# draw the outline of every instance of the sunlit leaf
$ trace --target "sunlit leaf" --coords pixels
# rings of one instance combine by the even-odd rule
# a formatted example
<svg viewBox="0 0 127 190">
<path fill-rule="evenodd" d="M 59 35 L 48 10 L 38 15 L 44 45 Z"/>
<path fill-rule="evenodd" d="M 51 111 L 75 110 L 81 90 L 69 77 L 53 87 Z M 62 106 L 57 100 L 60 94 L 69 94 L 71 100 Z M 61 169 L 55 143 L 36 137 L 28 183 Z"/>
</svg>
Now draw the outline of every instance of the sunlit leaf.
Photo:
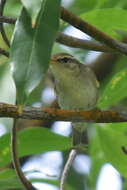
<svg viewBox="0 0 127 190">
<path fill-rule="evenodd" d="M 78 1 L 77 0 L 73 1 L 73 2 L 69 8 L 71 8 L 71 10 L 75 13 L 82 13 L 95 8 L 98 1 L 99 0 L 89 0 L 91 1 L 79 0 Z"/>
<path fill-rule="evenodd" d="M 27 9 L 28 12 L 32 18 L 32 22 L 35 22 L 41 8 L 41 5 L 43 1 L 43 6 L 46 2 L 46 0 L 34 0 L 36 1 L 28 0 L 21 0 L 21 1 L 26 9 Z"/>
<path fill-rule="evenodd" d="M 127 11 L 125 9 L 115 8 L 108 8 L 106 9 L 98 9 L 91 11 L 88 12 L 81 15 L 81 18 L 85 19 L 85 20 L 91 24 L 92 24 L 102 31 L 115 37 L 118 37 L 118 34 L 117 36 L 116 31 L 120 29 L 121 30 L 126 30 L 127 32 L 126 22 L 127 24 Z"/>
<path fill-rule="evenodd" d="M 95 135 L 92 135 L 88 138 L 90 138 L 89 149 L 90 156 L 91 160 L 91 164 L 90 171 L 88 178 L 88 182 L 89 186 L 91 189 L 95 189 L 97 182 L 98 177 L 100 173 L 100 170 L 105 163 L 106 161 L 104 153 L 101 147 L 100 140 L 98 136 L 98 133 L 96 132 L 96 128 L 95 126 L 97 125 L 93 125 L 93 127 L 89 130 L 93 130 L 90 132 L 94 134 Z"/>
<path fill-rule="evenodd" d="M 4 9 L 4 15 L 8 16 L 11 17 L 9 16 L 15 17 L 19 16 L 22 6 L 21 2 L 18 0 L 12 0 L 10 1 L 6 1 L 6 5 Z"/>
<path fill-rule="evenodd" d="M 24 190 L 24 189 L 19 180 L 17 176 L 15 171 L 12 169 L 6 169 L 0 172 L 0 186 L 1 190 L 5 190 L 10 189 L 10 190 L 12 189 L 16 189 L 21 188 L 23 190 Z"/>
<path fill-rule="evenodd" d="M 13 170 L 15 169 L 6 169 L 2 171 L 0 171 L 0 186 L 2 190 L 7 190 L 7 189 L 9 190 L 18 189 L 16 190 L 20 189 L 25 190 L 18 178 L 15 171 Z M 36 177 L 35 178 L 33 177 L 29 179 L 32 183 L 36 183 L 36 182 L 40 183 L 44 183 L 49 184 L 55 187 L 59 187 L 59 180 L 53 179 L 48 179 L 50 177 L 45 175 L 45 177 L 44 178 Z M 74 190 L 74 188 L 73 188 L 68 185 L 67 186 L 68 190 Z M 26 176 L 28 172 L 26 172 L 25 173 Z M 38 172 L 41 174 L 41 171 Z M 29 173 L 33 173 L 31 172 L 29 172 Z M 46 178 L 47 177 L 47 180 Z"/>
<path fill-rule="evenodd" d="M 126 68 L 124 69 L 119 72 L 115 74 L 106 86 L 101 97 L 99 103 L 98 101 L 98 106 L 102 108 L 110 106 L 115 104 L 124 98 L 127 97 L 127 70 Z"/>
<path fill-rule="evenodd" d="M 102 8 L 108 8 L 119 7 L 123 7 L 126 2 L 126 0 L 121 1 L 117 0 L 98 0 L 97 5 L 96 3 L 96 8 L 99 8 L 97 9 Z"/>
<path fill-rule="evenodd" d="M 127 177 L 127 156 L 125 152 L 123 151 L 123 147 L 126 151 L 127 145 L 127 123 L 118 123 L 116 124 L 106 124 L 102 126 L 99 126 L 99 125 L 96 127 L 97 131 L 99 137 L 100 145 L 105 155 L 105 158 L 108 160 L 106 161 L 110 163 L 125 177 Z"/>
<path fill-rule="evenodd" d="M 28 128 L 30 129 L 26 129 L 20 132 L 19 133 L 19 139 L 18 143 L 19 147 L 19 155 L 22 156 L 36 154 L 40 154 L 49 151 L 60 150 L 60 151 L 64 150 L 69 149 L 70 146 L 70 142 L 69 138 L 56 134 L 52 132 L 47 129 L 43 128 Z M 0 138 L 0 167 L 1 167 L 11 162 L 10 145 L 10 136 L 8 133 Z"/>
<path fill-rule="evenodd" d="M 15 103 L 16 96 L 14 82 L 12 77 L 11 70 L 9 64 L 8 64 L 6 59 L 2 59 L 2 58 L 1 56 L 0 63 L 1 63 L 0 66 L 0 102 L 8 103 L 13 104 Z M 10 130 L 10 128 L 12 124 L 12 119 L 8 118 L 0 118 L 0 124 L 4 124 L 2 125 L 5 126 L 7 130 Z M 2 133 L 2 130 L 1 131 Z"/>
</svg>

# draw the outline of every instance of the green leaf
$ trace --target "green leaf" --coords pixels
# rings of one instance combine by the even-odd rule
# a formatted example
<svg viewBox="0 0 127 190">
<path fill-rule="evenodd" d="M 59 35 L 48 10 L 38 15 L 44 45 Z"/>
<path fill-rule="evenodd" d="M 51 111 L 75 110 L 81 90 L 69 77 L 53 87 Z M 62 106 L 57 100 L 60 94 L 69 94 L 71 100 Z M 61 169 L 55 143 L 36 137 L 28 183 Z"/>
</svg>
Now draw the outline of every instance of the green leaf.
<svg viewBox="0 0 127 190">
<path fill-rule="evenodd" d="M 124 7 L 124 6 L 126 2 L 126 0 L 118 1 L 120 0 L 98 0 L 98 3 L 96 4 L 96 8 L 99 8 L 97 9 L 102 8 L 110 8 L 117 7 L 115 8 L 120 7 L 122 7 L 120 8 Z"/>
<path fill-rule="evenodd" d="M 118 1 L 120 0 L 101 0 L 103 1 L 99 0 L 98 1 L 97 9 L 98 8 L 102 7 L 105 8 L 113 8 L 114 7 L 119 8 L 117 7 L 121 8 L 125 8 L 126 6 L 126 0 Z M 98 6 L 99 5 L 101 6 Z"/>
<path fill-rule="evenodd" d="M 126 22 L 127 24 L 127 11 L 123 9 L 119 8 L 108 8 L 106 9 L 102 9 L 90 11 L 81 15 L 81 19 L 82 18 L 99 29 L 104 32 L 108 34 L 113 36 L 114 37 L 118 37 L 118 33 L 117 35 L 115 31 L 121 29 L 119 30 L 123 30 L 127 31 Z"/>
<path fill-rule="evenodd" d="M 34 178 L 36 179 L 33 178 L 29 181 L 33 182 L 31 183 L 38 182 L 50 184 L 56 187 L 57 186 L 58 188 L 59 184 L 59 180 L 50 179 L 46 179 L 42 178 L 43 179 L 39 178 Z"/>
<path fill-rule="evenodd" d="M 31 24 L 31 20 L 28 14 L 25 9 L 23 9 L 20 17 L 15 27 L 10 56 L 11 54 L 11 60 L 10 60 L 13 65 L 14 71 L 14 79 L 16 84 L 17 94 L 17 100 L 18 104 L 24 104 L 30 94 L 38 85 L 42 79 L 43 79 L 48 68 L 49 61 L 52 48 L 58 28 L 59 24 L 59 10 L 60 2 L 59 0 L 53 1 L 47 0 L 44 7 L 42 6 L 35 26 L 32 28 Z"/>
<path fill-rule="evenodd" d="M 96 124 L 94 124 L 89 131 L 91 135 L 89 135 L 89 139 L 90 141 L 89 146 L 89 150 L 90 154 L 91 162 L 90 172 L 88 178 L 88 182 L 90 189 L 97 189 L 94 187 L 96 187 L 98 176 L 99 176 L 101 167 L 106 163 L 105 156 L 100 144 L 100 140 L 98 136 L 98 133 L 96 131 Z"/>
<path fill-rule="evenodd" d="M 35 23 L 37 17 L 41 8 L 42 1 L 44 6 L 44 3 L 45 5 L 46 0 L 38 0 L 34 1 L 28 0 L 22 0 L 20 1 L 24 4 L 23 5 L 27 10 L 29 14 L 32 18 L 32 24 L 34 22 Z"/>
<path fill-rule="evenodd" d="M 0 186 L 1 190 L 5 190 L 10 189 L 10 190 L 21 188 L 23 190 L 25 190 L 21 184 L 14 170 L 12 169 L 6 169 L 0 172 Z"/>
<path fill-rule="evenodd" d="M 81 0 L 75 1 L 77 0 L 73 1 L 72 5 L 70 5 L 72 6 L 68 8 L 71 8 L 72 12 L 78 13 L 82 13 L 95 8 L 98 1 L 99 0 L 93 0 L 87 1 Z"/>
<path fill-rule="evenodd" d="M 97 7 L 98 9 L 102 7 L 107 1 L 108 0 L 98 0 L 96 5 L 96 9 Z M 116 1 L 117 0 L 115 0 L 115 1 Z"/>
<path fill-rule="evenodd" d="M 14 103 L 15 101 L 15 88 L 11 73 L 10 67 L 8 63 L 4 63 L 3 65 L 1 62 L 0 67 L 0 101 L 3 102 L 10 103 Z"/>
<path fill-rule="evenodd" d="M 99 125 L 96 127 L 100 142 L 100 146 L 101 146 L 107 160 L 107 162 L 109 162 L 125 177 L 127 177 L 127 156 L 122 149 L 122 147 L 127 148 L 127 123 L 118 123 L 116 124 L 107 124 Z"/>
<path fill-rule="evenodd" d="M 107 107 L 115 104 L 124 98 L 127 97 L 127 69 L 124 69 L 119 72 L 115 74 L 106 86 L 100 99 L 98 103 L 98 106 L 101 108 Z"/>
<path fill-rule="evenodd" d="M 15 17 L 19 16 L 20 10 L 21 12 L 22 5 L 20 1 L 18 0 L 12 0 L 10 1 L 6 1 L 6 5 L 4 9 L 4 15 L 11 17 Z"/>
<path fill-rule="evenodd" d="M 8 63 L 6 59 L 2 59 L 2 56 L 0 59 L 0 102 L 11 103 L 9 104 L 14 104 L 16 96 L 15 89 L 15 87 L 14 82 L 12 77 L 10 65 Z M 12 119 L 10 118 L 4 118 L 0 117 L 0 124 L 3 124 L 7 131 L 11 129 L 10 128 L 12 125 Z"/>
<path fill-rule="evenodd" d="M 19 147 L 18 149 L 20 158 L 22 156 L 36 154 L 45 153 L 43 152 L 58 150 L 62 151 L 70 148 L 70 142 L 69 138 L 56 134 L 52 132 L 45 128 L 28 128 L 30 129 L 21 130 L 23 131 L 19 132 L 19 139 L 18 143 Z M 0 167 L 1 167 L 7 164 L 11 161 L 10 144 L 10 134 L 6 134 L 0 138 Z"/>
<path fill-rule="evenodd" d="M 42 100 L 42 92 L 45 86 L 44 83 L 45 85 L 45 81 L 42 80 L 39 84 L 32 92 L 29 97 L 27 101 L 27 105 L 32 106 L 33 106 L 33 104 L 37 102 L 41 102 Z"/>
<path fill-rule="evenodd" d="M 10 190 L 21 188 L 19 189 L 25 190 L 21 184 L 18 178 L 14 169 L 6 169 L 0 172 L 0 186 L 2 190 L 5 190 L 10 189 Z M 33 178 L 29 180 L 33 183 L 36 182 L 38 182 L 50 184 L 56 186 L 60 185 L 59 184 L 59 181 L 57 180 L 46 179 L 36 178 L 35 179 Z"/>
<path fill-rule="evenodd" d="M 9 189 L 7 190 L 20 189 L 25 190 L 23 186 L 21 184 L 18 178 L 14 169 L 6 169 L 2 171 L 0 171 L 0 186 L 2 190 L 5 190 Z M 50 184 L 55 187 L 58 187 L 59 185 L 59 180 L 53 179 L 39 178 L 35 177 L 37 178 L 32 178 L 29 180 L 33 183 L 37 183 L 37 182 Z M 74 189 L 72 188 L 68 185 L 67 184 L 67 189 L 70 190 Z M 26 172 L 25 172 L 26 174 L 28 173 Z"/>
</svg>

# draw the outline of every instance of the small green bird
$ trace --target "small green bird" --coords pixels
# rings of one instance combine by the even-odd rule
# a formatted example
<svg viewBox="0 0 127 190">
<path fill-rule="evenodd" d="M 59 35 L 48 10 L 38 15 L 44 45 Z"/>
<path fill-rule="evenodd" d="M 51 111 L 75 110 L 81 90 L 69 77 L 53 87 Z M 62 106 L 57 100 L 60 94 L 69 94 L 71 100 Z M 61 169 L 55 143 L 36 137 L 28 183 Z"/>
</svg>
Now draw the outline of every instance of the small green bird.
<svg viewBox="0 0 127 190">
<path fill-rule="evenodd" d="M 61 53 L 53 56 L 51 60 L 51 70 L 55 79 L 56 92 L 57 94 L 59 106 L 63 109 L 78 110 L 89 110 L 94 108 L 97 102 L 98 96 L 98 92 L 99 84 L 93 71 L 88 67 L 82 64 L 71 55 L 66 53 Z M 82 123 L 74 123 L 73 126 L 72 130 L 73 140 L 73 148 L 70 153 L 61 176 L 60 185 L 60 190 L 64 190 L 65 183 L 72 163 L 77 154 L 77 150 L 82 150 L 84 149 L 85 137 L 85 132 L 86 128 L 84 124 Z"/>
<path fill-rule="evenodd" d="M 98 97 L 98 92 L 99 84 L 95 75 L 93 71 L 89 67 L 82 64 L 76 59 L 71 55 L 66 53 L 61 53 L 54 55 L 51 60 L 51 70 L 55 79 L 56 92 L 58 97 L 58 102 L 59 104 L 62 109 L 79 110 L 89 110 L 94 108 L 96 104 Z M 73 127 L 74 132 L 73 137 L 73 145 L 83 144 L 83 137 L 84 137 L 83 133 L 84 131 L 83 126 L 79 125 L 76 124 L 74 128 Z M 74 131 L 77 130 L 77 133 Z"/>
</svg>

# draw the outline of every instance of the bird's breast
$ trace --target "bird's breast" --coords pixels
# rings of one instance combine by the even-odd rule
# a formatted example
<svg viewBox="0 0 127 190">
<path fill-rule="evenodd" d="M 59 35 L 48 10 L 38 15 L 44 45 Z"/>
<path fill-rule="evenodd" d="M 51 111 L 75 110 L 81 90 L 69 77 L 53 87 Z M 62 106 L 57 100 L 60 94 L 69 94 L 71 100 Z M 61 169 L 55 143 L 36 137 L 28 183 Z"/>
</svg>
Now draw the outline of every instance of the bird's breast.
<svg viewBox="0 0 127 190">
<path fill-rule="evenodd" d="M 81 77 L 79 78 L 71 77 L 67 77 L 66 75 L 66 80 L 64 79 L 63 81 L 62 79 L 57 81 L 56 90 L 57 88 L 58 97 L 58 101 L 60 105 L 61 108 L 66 109 L 74 109 L 78 110 L 82 109 L 87 110 L 92 109 L 95 105 L 97 100 L 98 92 L 97 88 L 92 84 L 94 84 L 92 80 L 91 79 L 87 79 L 87 80 Z"/>
</svg>

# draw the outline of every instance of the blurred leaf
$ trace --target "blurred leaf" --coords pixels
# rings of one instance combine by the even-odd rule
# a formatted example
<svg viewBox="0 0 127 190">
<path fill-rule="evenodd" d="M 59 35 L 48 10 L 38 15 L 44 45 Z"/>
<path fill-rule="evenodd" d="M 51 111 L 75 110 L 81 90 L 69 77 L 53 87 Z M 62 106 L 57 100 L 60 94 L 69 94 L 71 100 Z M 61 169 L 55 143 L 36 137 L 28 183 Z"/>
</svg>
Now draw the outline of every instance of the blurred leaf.
<svg viewBox="0 0 127 190">
<path fill-rule="evenodd" d="M 127 31 L 126 22 L 127 24 L 127 11 L 123 9 L 117 8 L 108 8 L 106 9 L 102 9 L 90 11 L 81 15 L 81 19 L 82 18 L 91 24 L 92 24 L 102 31 L 108 34 L 109 34 L 114 37 L 118 37 L 118 34 L 114 31 L 118 30 L 118 29 Z"/>
<path fill-rule="evenodd" d="M 84 189 L 85 184 L 84 186 L 85 183 L 86 185 L 85 181 L 86 183 L 85 179 L 85 175 L 81 174 L 78 172 L 72 167 L 69 173 L 69 174 L 66 185 L 66 189 L 70 190 L 83 189 Z"/>
<path fill-rule="evenodd" d="M 34 89 L 27 100 L 27 103 L 26 104 L 30 106 L 33 106 L 33 104 L 38 102 L 42 102 L 41 97 L 42 99 L 42 91 L 44 87 L 44 81 L 41 81 L 38 86 Z"/>
<path fill-rule="evenodd" d="M 100 147 L 101 146 L 107 160 L 107 162 L 111 163 L 124 177 L 127 177 L 127 156 L 122 149 L 122 147 L 125 147 L 126 150 L 127 144 L 127 123 L 116 123 L 114 124 L 106 124 L 102 126 L 99 125 L 96 127 L 100 143 Z"/>
<path fill-rule="evenodd" d="M 15 169 L 6 169 L 0 172 L 0 184 L 1 190 L 11 190 L 21 188 L 19 189 L 25 190 L 23 186 L 21 184 L 17 176 L 15 171 L 13 170 Z M 29 180 L 33 183 L 39 182 L 42 183 L 50 184 L 54 186 L 54 187 L 58 187 L 59 185 L 59 180 L 53 179 L 39 178 L 35 177 L 37 178 L 32 178 Z M 68 184 L 67 188 L 68 190 L 72 190 L 72 189 Z"/>
<path fill-rule="evenodd" d="M 98 136 L 98 133 L 96 131 L 96 125 L 94 124 L 92 128 L 91 128 L 89 132 L 93 134 L 89 137 L 90 142 L 89 145 L 89 151 L 91 160 L 91 164 L 90 171 L 88 178 L 88 182 L 90 189 L 96 189 L 97 180 L 100 172 L 101 167 L 103 166 L 106 161 L 105 158 L 105 156 L 100 144 L 100 140 Z"/>
<path fill-rule="evenodd" d="M 8 190 L 6 189 L 12 190 L 10 189 L 14 190 L 12 189 L 22 188 L 20 189 L 25 190 L 21 184 L 18 178 L 14 169 L 6 169 L 0 172 L 0 186 L 2 190 Z M 58 180 L 41 179 L 39 178 L 33 178 L 30 180 L 32 183 L 37 182 L 41 182 L 51 184 L 56 186 L 60 185 L 59 184 Z"/>
<path fill-rule="evenodd" d="M 18 188 L 22 188 L 20 189 L 25 190 L 21 184 L 14 170 L 12 169 L 5 169 L 7 170 L 0 171 L 0 186 L 1 190 L 8 190 L 6 189 L 12 190 Z"/>
<path fill-rule="evenodd" d="M 103 95 L 107 86 L 107 84 L 108 86 L 113 77 L 114 76 L 119 72 L 123 70 L 123 69 L 127 69 L 127 67 L 126 60 L 127 60 L 126 56 L 121 55 L 117 57 L 117 59 L 112 66 L 110 73 L 106 74 L 108 75 L 102 80 L 104 81 L 101 81 L 100 90 L 99 95 L 100 93 L 100 99 L 99 99 L 97 107 L 98 107 L 102 108 L 101 107 L 100 103 L 104 100 L 101 99 L 103 99 Z M 103 109 L 103 104 L 102 107 Z"/>
<path fill-rule="evenodd" d="M 98 9 L 102 7 L 103 6 L 106 1 L 107 3 L 107 0 L 98 0 L 96 5 L 96 9 L 97 7 Z M 115 1 L 116 1 L 117 0 L 115 0 Z"/>
<path fill-rule="evenodd" d="M 6 24 L 4 28 L 6 30 L 6 34 L 9 40 L 10 41 L 11 41 L 12 35 L 14 31 L 14 25 Z M 6 45 L 6 48 L 7 50 L 11 50 L 10 49 L 7 45 L 8 44 L 4 44 Z M 2 47 L 4 47 L 3 45 Z"/>
<path fill-rule="evenodd" d="M 97 9 L 102 8 L 109 8 L 118 7 L 116 8 L 120 7 L 119 8 L 121 7 L 121 9 L 126 2 L 126 0 L 118 1 L 120 0 L 98 0 L 98 3 L 96 4 L 96 8 L 99 8 Z"/>
<path fill-rule="evenodd" d="M 106 0 L 108 1 L 105 0 L 103 4 L 102 3 L 103 6 L 101 7 L 106 8 L 114 8 L 112 7 L 121 8 L 125 8 L 127 4 L 127 1 L 125 0 L 120 1 L 118 0 Z M 100 1 L 102 0 L 98 0 Z"/>
<path fill-rule="evenodd" d="M 115 74 L 106 86 L 100 99 L 98 103 L 98 106 L 101 108 L 107 107 L 115 104 L 124 98 L 127 97 L 127 68 L 124 69 L 119 72 Z"/>
<path fill-rule="evenodd" d="M 41 8 L 41 4 L 43 6 L 45 6 L 46 0 L 38 0 L 34 1 L 28 0 L 21 0 L 21 2 L 22 2 L 24 6 L 27 10 L 29 14 L 32 18 L 32 24 L 34 22 L 35 24 L 36 20 L 36 19 L 38 15 Z"/>
<path fill-rule="evenodd" d="M 15 100 L 15 95 L 16 97 L 15 90 L 14 82 L 12 78 L 11 69 L 6 59 L 2 59 L 1 57 L 0 62 L 1 60 L 0 69 L 0 102 L 8 103 L 13 104 L 14 104 Z M 12 124 L 12 119 L 8 118 L 0 118 L 0 124 L 2 124 L 7 128 L 5 129 L 10 130 L 10 128 Z"/>
<path fill-rule="evenodd" d="M 15 170 L 13 169 L 5 169 L 1 171 L 0 172 L 0 180 L 4 179 L 5 177 L 6 179 L 9 178 L 15 177 Z"/>
<path fill-rule="evenodd" d="M 41 7 L 41 10 L 35 26 L 33 29 L 31 25 L 31 20 L 25 9 L 23 9 L 20 17 L 16 25 L 14 34 L 13 39 L 11 51 L 11 63 L 13 64 L 14 70 L 14 79 L 16 84 L 17 92 L 17 100 L 18 104 L 24 104 L 27 98 L 30 94 L 37 86 L 44 77 L 45 72 L 47 71 L 52 47 L 54 42 L 59 23 L 59 0 L 53 1 L 47 0 L 45 4 L 45 7 Z"/>
<path fill-rule="evenodd" d="M 14 26 L 9 24 L 6 24 L 4 27 L 4 28 L 6 32 L 6 34 L 9 40 L 10 40 L 14 29 Z M 1 47 L 6 50 L 9 51 L 9 48 L 3 39 L 2 35 L 1 34 L 0 32 L 0 47 Z"/>
<path fill-rule="evenodd" d="M 21 130 L 23 131 L 19 132 L 19 139 L 18 143 L 19 147 L 19 153 L 20 157 L 23 156 L 27 155 L 38 154 L 43 153 L 48 151 L 61 150 L 59 151 L 65 150 L 70 148 L 70 139 L 66 137 L 53 133 L 47 129 L 43 128 L 28 128 L 30 129 Z M 0 167 L 1 167 L 9 163 L 10 163 L 11 159 L 10 150 L 10 134 L 6 134 L 0 138 Z"/>
<path fill-rule="evenodd" d="M 54 186 L 59 186 L 59 180 L 58 180 L 54 179 L 56 180 L 51 179 L 47 179 L 41 178 L 43 179 L 39 178 L 34 178 L 36 179 L 32 178 L 31 181 L 32 183 L 36 182 L 40 182 L 50 184 Z"/>
<path fill-rule="evenodd" d="M 127 188 L 127 179 L 124 178 L 123 181 L 122 186 L 122 190 L 126 190 Z"/>
<path fill-rule="evenodd" d="M 127 69 L 127 63 L 126 65 L 127 59 L 127 57 L 123 55 L 119 56 L 121 57 L 118 57 L 117 61 L 114 65 L 112 69 L 112 73 L 113 75 L 119 72 L 120 71 L 124 70 L 122 69 Z"/>
<path fill-rule="evenodd" d="M 12 17 L 16 17 L 19 16 L 22 6 L 21 2 L 18 0 L 12 0 L 10 1 L 6 1 L 6 5 L 4 9 L 4 15 L 11 17 L 12 15 Z"/>
<path fill-rule="evenodd" d="M 96 5 L 98 1 L 99 0 L 89 0 L 91 1 L 87 0 L 86 1 L 82 0 L 77 0 L 79 1 L 75 0 L 69 8 L 70 9 L 74 12 L 77 13 L 84 13 L 86 11 L 90 11 L 88 10 L 95 9 L 93 8 L 97 6 Z"/>
</svg>

